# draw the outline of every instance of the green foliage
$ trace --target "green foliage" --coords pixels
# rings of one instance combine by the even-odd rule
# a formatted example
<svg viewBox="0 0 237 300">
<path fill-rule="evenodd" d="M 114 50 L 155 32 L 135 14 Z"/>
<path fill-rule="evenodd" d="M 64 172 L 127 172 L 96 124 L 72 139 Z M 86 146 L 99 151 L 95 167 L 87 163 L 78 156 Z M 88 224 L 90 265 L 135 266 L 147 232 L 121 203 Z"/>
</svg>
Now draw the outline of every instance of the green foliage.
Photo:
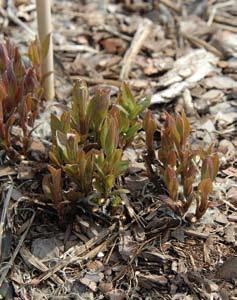
<svg viewBox="0 0 237 300">
<path fill-rule="evenodd" d="M 42 77 L 40 69 L 42 61 L 38 53 L 41 53 L 41 49 L 37 41 L 32 42 L 29 47 L 29 60 L 21 55 L 17 47 L 13 45 L 9 40 L 0 44 L 0 147 L 6 150 L 6 151 L 10 156 L 16 152 L 14 145 L 20 145 L 23 153 L 25 154 L 29 145 L 31 132 L 38 112 L 39 103 L 42 98 L 42 90 L 41 83 Z M 20 127 L 22 132 L 21 136 L 15 136 L 11 133 L 13 125 Z"/>
<path fill-rule="evenodd" d="M 166 113 L 166 118 L 163 130 L 161 132 L 161 144 L 158 153 L 158 158 L 159 162 L 158 168 L 161 175 L 167 188 L 168 194 L 167 204 L 178 213 L 181 215 L 185 214 L 191 205 L 192 201 L 196 201 L 196 208 L 195 217 L 198 219 L 205 213 L 209 205 L 209 196 L 213 189 L 213 182 L 218 172 L 219 164 L 219 159 L 217 154 L 213 152 L 212 146 L 209 147 L 207 151 L 203 149 L 194 150 L 188 141 L 189 136 L 191 131 L 189 122 L 184 112 L 175 118 Z M 144 128 L 146 132 L 146 141 L 148 152 L 152 157 L 152 162 L 155 155 L 154 146 L 152 146 L 153 141 L 152 141 L 155 128 L 154 120 L 149 111 L 146 115 L 144 122 Z"/>
<path fill-rule="evenodd" d="M 144 98 L 140 101 L 136 101 L 129 88 L 127 84 L 123 82 L 121 89 L 121 91 L 116 104 L 111 111 L 111 114 L 118 120 L 119 126 L 119 143 L 121 148 L 126 148 L 132 141 L 138 132 L 142 127 L 139 121 L 138 123 L 139 114 L 145 110 L 149 106 L 150 102 L 150 98 Z"/>
<path fill-rule="evenodd" d="M 53 115 L 51 117 L 52 142 L 52 147 L 49 155 L 52 162 L 76 183 L 81 196 L 85 197 L 94 192 L 101 198 L 107 199 L 112 195 L 116 194 L 115 186 L 117 178 L 125 172 L 128 167 L 128 161 L 123 159 L 123 150 L 131 143 L 137 132 L 141 127 L 139 119 L 139 114 L 150 104 L 148 99 L 137 102 L 126 84 L 122 85 L 117 101 L 113 104 L 110 98 L 109 91 L 106 89 L 97 90 L 92 97 L 90 97 L 86 83 L 80 79 L 74 84 L 72 95 L 72 102 L 71 107 L 68 112 L 63 112 L 60 117 Z"/>
</svg>

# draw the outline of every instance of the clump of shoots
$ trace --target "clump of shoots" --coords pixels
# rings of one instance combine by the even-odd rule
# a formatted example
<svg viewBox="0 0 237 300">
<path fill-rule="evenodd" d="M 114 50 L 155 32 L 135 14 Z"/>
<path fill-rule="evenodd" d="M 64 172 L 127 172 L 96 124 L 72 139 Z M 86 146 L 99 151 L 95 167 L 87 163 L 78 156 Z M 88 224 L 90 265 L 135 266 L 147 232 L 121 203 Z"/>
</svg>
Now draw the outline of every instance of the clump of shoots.
<svg viewBox="0 0 237 300">
<path fill-rule="evenodd" d="M 174 118 L 170 114 L 166 113 L 166 117 L 164 127 L 161 131 L 161 142 L 157 158 L 159 162 L 158 167 L 159 173 L 163 180 L 167 188 L 168 195 L 165 199 L 167 204 L 177 213 L 182 216 L 186 214 L 193 201 L 196 201 L 195 219 L 201 218 L 206 211 L 209 205 L 209 197 L 213 189 L 213 183 L 218 172 L 219 164 L 219 159 L 217 154 L 213 150 L 211 145 L 207 150 L 201 149 L 193 149 L 188 140 L 191 130 L 188 120 L 183 110 L 183 112 Z M 152 139 L 155 129 L 154 119 L 148 110 L 144 120 L 144 128 L 146 132 L 146 141 L 148 156 L 151 156 L 150 163 L 154 162 L 155 153 Z M 152 170 L 151 165 L 148 171 Z"/>
<path fill-rule="evenodd" d="M 19 50 L 14 44 L 9 41 L 0 44 L 0 147 L 5 150 L 7 154 L 11 157 L 16 155 L 18 151 L 24 154 L 27 152 L 31 139 L 30 139 L 35 120 L 38 114 L 38 110 L 40 103 L 42 100 L 42 92 L 43 94 L 42 83 L 43 77 L 40 70 L 43 55 L 47 52 L 47 42 L 44 49 L 40 48 L 37 39 L 29 45 L 28 54 L 28 58 L 20 54 Z M 18 126 L 20 129 L 20 134 L 14 135 L 12 131 L 13 126 Z"/>
<path fill-rule="evenodd" d="M 72 95 L 72 104 L 70 109 L 59 117 L 52 115 L 51 118 L 52 142 L 52 148 L 50 152 L 50 158 L 52 162 L 58 168 L 75 183 L 80 194 L 84 198 L 90 196 L 94 193 L 98 201 L 98 198 L 108 200 L 113 194 L 118 203 L 118 199 L 116 183 L 120 175 L 124 173 L 128 167 L 128 161 L 123 159 L 123 151 L 133 140 L 141 126 L 139 115 L 149 104 L 149 100 L 145 99 L 138 101 L 134 98 L 127 84 L 123 84 L 116 102 L 112 103 L 110 97 L 109 89 L 102 89 L 95 91 L 94 95 L 90 96 L 86 83 L 80 79 L 74 84 Z"/>
</svg>

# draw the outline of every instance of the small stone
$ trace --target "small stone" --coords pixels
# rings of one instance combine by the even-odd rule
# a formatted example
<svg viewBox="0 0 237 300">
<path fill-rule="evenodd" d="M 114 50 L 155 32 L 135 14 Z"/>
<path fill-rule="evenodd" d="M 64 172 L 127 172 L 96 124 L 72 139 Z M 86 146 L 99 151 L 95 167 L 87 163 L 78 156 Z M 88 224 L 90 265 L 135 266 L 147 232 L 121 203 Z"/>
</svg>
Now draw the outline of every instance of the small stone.
<svg viewBox="0 0 237 300">
<path fill-rule="evenodd" d="M 31 247 L 33 255 L 41 259 L 53 259 L 57 257 L 59 257 L 60 253 L 59 248 L 62 244 L 63 243 L 54 237 L 52 238 L 45 239 L 39 238 L 35 240 L 34 240 Z"/>
</svg>

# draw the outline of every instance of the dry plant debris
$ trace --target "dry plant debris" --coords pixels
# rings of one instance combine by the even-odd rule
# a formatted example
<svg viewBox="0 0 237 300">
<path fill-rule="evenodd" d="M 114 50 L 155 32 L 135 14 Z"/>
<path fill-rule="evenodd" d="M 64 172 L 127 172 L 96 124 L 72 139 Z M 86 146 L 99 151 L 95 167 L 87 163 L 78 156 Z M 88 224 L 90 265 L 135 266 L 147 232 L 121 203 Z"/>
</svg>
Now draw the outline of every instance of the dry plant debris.
<svg viewBox="0 0 237 300">
<path fill-rule="evenodd" d="M 237 190 L 236 135 L 237 109 L 236 105 L 237 91 L 237 44 L 236 1 L 179 0 L 144 1 L 140 0 L 102 1 L 54 0 L 52 8 L 54 27 L 56 99 L 44 106 L 39 89 L 29 90 L 31 97 L 41 100 L 37 112 L 31 106 L 28 112 L 21 110 L 16 97 L 12 98 L 15 110 L 10 116 L 4 111 L 2 128 L 6 128 L 6 120 L 14 115 L 14 124 L 8 123 L 11 128 L 10 139 L 1 140 L 0 163 L 1 196 L 0 210 L 0 298 L 5 299 L 181 299 L 237 299 L 236 281 Z M 123 150 L 122 160 L 131 162 L 121 178 L 115 175 L 114 186 L 119 189 L 120 201 L 96 201 L 90 183 L 100 187 L 103 177 L 100 172 L 81 188 L 73 180 L 64 157 L 59 167 L 55 159 L 49 160 L 48 152 L 55 153 L 65 134 L 69 139 L 76 136 L 77 131 L 82 142 L 99 144 L 99 151 L 111 151 L 117 147 Z M 184 110 L 190 123 L 189 140 L 192 149 L 207 149 L 211 143 L 219 158 L 219 171 L 213 183 L 216 172 L 212 167 L 217 164 L 216 154 L 211 151 L 203 156 L 203 179 L 209 181 L 208 186 L 200 188 L 206 196 L 211 184 L 213 189 L 208 198 L 208 209 L 202 209 L 197 221 L 192 224 L 195 205 L 191 203 L 185 219 L 182 212 L 183 198 L 170 202 L 170 208 L 161 196 L 176 198 L 182 194 L 182 188 L 169 184 L 171 176 L 182 161 L 173 157 L 180 155 L 179 139 L 173 124 L 180 118 L 184 119 Z M 34 40 L 36 31 L 36 9 L 34 0 L 3 0 L 0 7 L 1 45 L 9 38 L 7 49 L 16 53 L 14 61 L 12 54 L 8 54 L 22 72 L 35 72 L 37 80 L 33 82 L 38 87 L 41 83 L 34 65 L 19 63 L 18 52 L 12 45 L 17 45 L 21 54 L 25 56 L 30 41 Z M 77 79 L 87 81 L 88 105 L 92 96 L 100 89 L 110 93 L 109 103 L 104 108 L 110 111 L 110 116 L 90 123 L 87 114 L 76 104 L 80 91 Z M 134 114 L 117 96 L 125 78 L 131 89 L 136 103 L 146 94 L 152 98 L 149 112 L 138 111 Z M 126 118 L 120 120 L 119 143 L 110 129 L 121 110 L 122 105 L 130 118 L 130 124 L 126 123 Z M 10 63 L 4 76 L 6 66 L 1 66 L 1 99 L 6 96 L 6 79 L 14 78 Z M 60 200 L 63 206 L 68 207 L 70 198 L 74 202 L 73 213 L 68 215 L 65 222 L 58 223 L 62 206 L 55 207 L 55 202 Z M 171 127 L 173 132 L 171 147 L 174 154 L 168 157 L 168 151 L 162 151 Z M 54 195 L 54 203 L 46 197 L 48 190 L 44 188 L 53 184 L 60 188 Z M 128 128 L 134 127 L 136 134 L 127 144 Z M 200 176 L 195 175 L 192 192 L 197 193 Z M 53 139 L 51 144 L 51 112 L 57 125 L 53 130 Z M 17 82 L 10 80 L 15 89 L 22 81 L 20 73 Z M 6 49 L 2 45 L 0 55 L 6 57 Z M 101 189 L 104 199 L 112 199 Z M 175 175 L 180 185 L 182 174 Z M 20 130 L 25 128 L 24 136 L 30 139 L 28 143 Z M 89 151 L 83 147 L 84 159 Z M 83 112 L 78 121 L 76 112 Z M 71 95 L 75 101 L 71 110 Z M 147 133 L 141 129 L 142 120 Z M 97 114 L 97 107 L 92 114 Z"/>
</svg>

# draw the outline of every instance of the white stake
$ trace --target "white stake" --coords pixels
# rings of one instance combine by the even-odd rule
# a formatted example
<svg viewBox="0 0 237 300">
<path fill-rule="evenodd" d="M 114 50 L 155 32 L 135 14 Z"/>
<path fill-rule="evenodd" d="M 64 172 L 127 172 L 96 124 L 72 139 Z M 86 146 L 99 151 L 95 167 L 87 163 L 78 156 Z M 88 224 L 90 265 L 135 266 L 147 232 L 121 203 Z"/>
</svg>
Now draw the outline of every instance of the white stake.
<svg viewBox="0 0 237 300">
<path fill-rule="evenodd" d="M 39 37 L 41 44 L 42 44 L 48 34 L 53 32 L 52 31 L 51 10 L 51 0 L 36 0 L 37 12 L 38 31 Z M 51 34 L 49 46 L 48 53 L 43 62 L 42 69 L 42 73 L 43 75 L 54 71 L 53 58 L 53 49 L 52 36 Z M 54 86 L 54 75 L 52 72 L 51 74 L 47 76 L 44 82 L 44 95 L 47 100 L 51 100 L 53 99 L 55 95 Z"/>
</svg>

